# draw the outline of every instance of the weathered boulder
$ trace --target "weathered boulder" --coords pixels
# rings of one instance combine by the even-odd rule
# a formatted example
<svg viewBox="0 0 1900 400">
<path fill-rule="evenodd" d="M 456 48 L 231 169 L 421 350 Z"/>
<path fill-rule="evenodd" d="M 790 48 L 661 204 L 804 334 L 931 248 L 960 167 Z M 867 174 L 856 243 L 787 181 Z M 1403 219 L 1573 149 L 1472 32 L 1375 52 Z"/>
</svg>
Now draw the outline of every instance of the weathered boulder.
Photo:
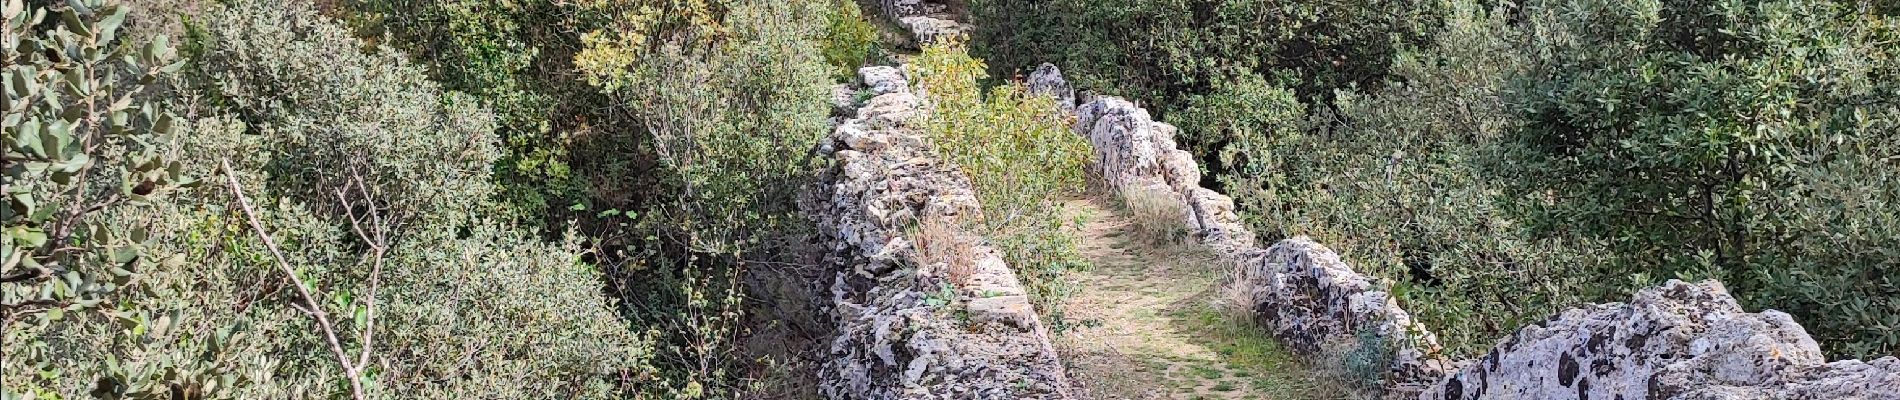
<svg viewBox="0 0 1900 400">
<path fill-rule="evenodd" d="M 896 92 L 876 96 L 867 102 L 857 113 L 864 126 L 873 129 L 883 129 L 907 127 L 919 117 L 923 115 L 921 100 L 911 93 L 907 92 Z"/>
<path fill-rule="evenodd" d="M 1827 363 L 1818 345 L 1789 315 L 1774 310 L 1746 313 L 1718 282 L 1689 283 L 1675 280 L 1638 292 L 1629 303 L 1599 304 L 1568 310 L 1540 324 L 1523 328 L 1476 362 L 1452 374 L 1418 397 L 1423 400 L 1489 399 L 1900 399 L 1900 361 L 1890 357 L 1867 363 L 1856 360 Z"/>
<path fill-rule="evenodd" d="M 1434 357 L 1440 350 L 1435 337 L 1411 317 L 1375 279 L 1357 273 L 1341 260 L 1335 252 L 1304 237 L 1296 237 L 1279 242 L 1265 251 L 1256 251 L 1237 258 L 1237 270 L 1228 290 L 1239 297 L 1252 312 L 1256 322 L 1296 352 L 1326 359 L 1352 354 L 1375 355 L 1384 360 L 1385 389 L 1413 393 L 1437 380 L 1449 365 L 1445 360 Z"/>
<path fill-rule="evenodd" d="M 858 90 L 850 84 L 842 84 L 833 85 L 828 101 L 832 107 L 831 111 L 831 115 L 835 117 L 851 117 L 855 115 Z"/>
<path fill-rule="evenodd" d="M 921 0 L 881 0 L 880 5 L 886 16 L 894 20 L 905 17 L 914 16 L 942 14 L 948 12 L 949 6 L 939 1 Z"/>
<path fill-rule="evenodd" d="M 1028 91 L 1033 94 L 1049 96 L 1055 99 L 1059 107 L 1066 113 L 1072 113 L 1076 106 L 1076 96 L 1075 91 L 1062 75 L 1059 68 L 1049 63 L 1042 63 L 1035 71 L 1030 74 L 1026 83 Z"/>
<path fill-rule="evenodd" d="M 834 162 L 800 204 L 832 247 L 827 263 L 835 271 L 831 287 L 830 312 L 836 324 L 827 362 L 819 369 L 821 394 L 833 399 L 1070 399 L 1064 370 L 1025 291 L 998 251 L 968 233 L 950 237 L 915 238 L 912 227 L 927 223 L 955 224 L 958 220 L 977 217 L 980 209 L 968 178 L 933 154 L 930 145 L 906 123 L 925 111 L 903 81 L 901 69 L 865 69 L 860 74 L 867 85 L 886 84 L 863 89 L 878 94 L 835 129 L 824 148 Z M 916 240 L 950 240 L 968 243 L 968 251 L 958 254 L 974 270 L 952 282 L 948 265 L 922 258 Z"/>
</svg>

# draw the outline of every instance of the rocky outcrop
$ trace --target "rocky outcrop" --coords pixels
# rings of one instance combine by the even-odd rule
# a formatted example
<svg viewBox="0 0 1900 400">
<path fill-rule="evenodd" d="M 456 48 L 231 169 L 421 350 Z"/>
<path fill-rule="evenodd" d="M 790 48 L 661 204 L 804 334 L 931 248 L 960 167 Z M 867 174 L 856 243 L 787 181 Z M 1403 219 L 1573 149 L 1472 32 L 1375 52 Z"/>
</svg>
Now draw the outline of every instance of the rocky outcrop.
<svg viewBox="0 0 1900 400">
<path fill-rule="evenodd" d="M 1771 310 L 1747 314 L 1718 282 L 1694 284 L 1675 281 L 1639 292 L 1630 303 L 1602 304 L 1572 309 L 1539 324 L 1521 329 L 1479 360 L 1450 361 L 1440 356 L 1435 337 L 1409 316 L 1376 279 L 1356 273 L 1331 250 L 1305 238 L 1286 239 L 1263 251 L 1255 247 L 1253 236 L 1236 217 L 1231 199 L 1198 186 L 1198 169 L 1191 156 L 1175 147 L 1173 126 L 1153 121 L 1146 111 L 1118 97 L 1092 98 L 1078 108 L 1075 129 L 1095 146 L 1095 171 L 1110 189 L 1164 191 L 1180 199 L 1190 218 L 1183 222 L 1236 269 L 1226 292 L 1251 310 L 1258 323 L 1291 348 L 1324 362 L 1337 362 L 1331 357 L 1373 355 L 1386 375 L 1381 388 L 1387 398 L 1415 398 L 1422 400 L 1520 399 L 1683 400 L 1736 399 L 1900 399 L 1900 358 L 1827 362 L 1815 341 L 1787 314 Z M 1052 67 L 1032 77 L 1032 91 L 1059 97 L 1069 87 Z"/>
<path fill-rule="evenodd" d="M 922 237 L 913 233 L 922 223 L 955 226 L 958 220 L 976 217 L 981 211 L 967 177 L 934 155 L 931 146 L 909 126 L 925 111 L 897 68 L 873 67 L 859 70 L 861 78 L 874 96 L 834 130 L 827 144 L 819 147 L 834 162 L 802 205 L 832 247 L 829 265 L 837 271 L 831 286 L 831 313 L 838 326 L 828 361 L 821 369 L 822 393 L 832 399 L 1067 399 L 1069 390 L 1062 367 L 1028 296 L 998 251 L 968 233 Z M 958 260 L 934 261 L 920 255 L 920 240 L 956 242 Z M 952 263 L 971 269 L 953 279 Z"/>
<path fill-rule="evenodd" d="M 1718 282 L 1689 283 L 1672 280 L 1663 285 L 1638 292 L 1629 303 L 1600 304 L 1568 310 L 1544 322 L 1518 331 L 1481 359 L 1451 375 L 1418 398 L 1426 400 L 1511 399 L 1900 399 L 1900 360 L 1890 357 L 1867 363 L 1856 360 L 1827 363 L 1817 343 L 1789 315 L 1773 310 L 1747 314 Z"/>
</svg>

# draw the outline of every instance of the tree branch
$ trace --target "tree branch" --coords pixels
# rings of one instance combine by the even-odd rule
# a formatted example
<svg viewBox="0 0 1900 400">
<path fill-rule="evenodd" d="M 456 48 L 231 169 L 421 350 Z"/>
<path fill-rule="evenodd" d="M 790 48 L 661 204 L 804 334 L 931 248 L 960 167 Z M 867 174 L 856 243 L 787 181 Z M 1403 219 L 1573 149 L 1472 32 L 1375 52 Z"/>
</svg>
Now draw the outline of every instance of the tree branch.
<svg viewBox="0 0 1900 400">
<path fill-rule="evenodd" d="M 226 177 L 229 185 L 250 225 L 271 254 L 282 272 L 292 281 L 292 285 L 310 308 L 300 310 L 313 317 L 329 344 L 333 354 L 344 369 L 350 384 L 353 398 L 357 400 L 366 400 L 361 379 L 361 369 L 350 360 L 337 337 L 332 323 L 316 298 L 297 275 L 279 249 L 274 240 L 263 228 L 227 159 L 221 160 L 221 168 Z"/>
</svg>

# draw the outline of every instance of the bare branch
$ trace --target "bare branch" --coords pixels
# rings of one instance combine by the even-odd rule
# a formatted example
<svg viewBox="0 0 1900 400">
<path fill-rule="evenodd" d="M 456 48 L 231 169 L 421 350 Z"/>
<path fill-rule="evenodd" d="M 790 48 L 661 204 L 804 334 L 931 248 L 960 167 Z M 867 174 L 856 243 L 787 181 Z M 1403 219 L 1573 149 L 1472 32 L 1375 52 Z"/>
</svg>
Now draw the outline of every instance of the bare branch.
<svg viewBox="0 0 1900 400">
<path fill-rule="evenodd" d="M 309 307 L 308 309 L 298 308 L 314 318 L 329 344 L 331 351 L 343 368 L 351 386 L 352 397 L 357 400 L 366 400 L 361 379 L 361 370 L 350 360 L 335 333 L 333 325 L 317 300 L 281 253 L 273 238 L 266 232 L 244 193 L 235 173 L 229 164 L 228 157 L 221 160 L 221 167 L 230 187 L 249 223 L 273 257 L 279 267 Z"/>
</svg>

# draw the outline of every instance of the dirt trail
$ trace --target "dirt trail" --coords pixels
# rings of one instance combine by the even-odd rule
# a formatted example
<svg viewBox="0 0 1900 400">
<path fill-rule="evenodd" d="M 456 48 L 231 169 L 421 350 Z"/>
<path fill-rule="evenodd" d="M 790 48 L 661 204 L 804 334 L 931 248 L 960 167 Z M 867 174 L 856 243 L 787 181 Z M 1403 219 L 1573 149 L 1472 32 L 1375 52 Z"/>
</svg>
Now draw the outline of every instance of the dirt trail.
<svg viewBox="0 0 1900 400">
<path fill-rule="evenodd" d="M 1132 233 L 1131 222 L 1115 205 L 1098 200 L 1071 200 L 1065 206 L 1079 222 L 1080 251 L 1094 263 L 1091 269 L 1071 272 L 1068 281 L 1077 286 L 1064 307 L 1067 328 L 1054 339 L 1084 397 L 1096 400 L 1143 399 L 1327 399 L 1343 397 L 1329 383 L 1313 374 L 1255 328 L 1235 322 L 1215 304 L 1216 284 L 1224 268 L 1209 255 L 1194 253 L 1187 245 L 1155 243 Z"/>
</svg>

